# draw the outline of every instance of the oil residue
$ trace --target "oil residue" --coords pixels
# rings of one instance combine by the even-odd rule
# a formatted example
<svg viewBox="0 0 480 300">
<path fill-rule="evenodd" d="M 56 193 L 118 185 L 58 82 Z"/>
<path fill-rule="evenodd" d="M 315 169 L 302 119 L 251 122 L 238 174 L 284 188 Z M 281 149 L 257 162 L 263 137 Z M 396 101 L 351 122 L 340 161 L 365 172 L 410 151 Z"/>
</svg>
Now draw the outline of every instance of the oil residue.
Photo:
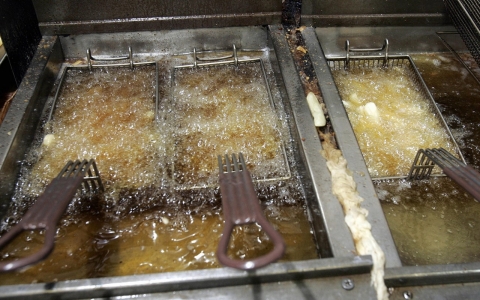
<svg viewBox="0 0 480 300">
<path fill-rule="evenodd" d="M 478 218 L 480 214 L 480 205 L 458 185 L 448 178 L 432 178 L 427 181 L 408 182 L 403 180 L 375 181 L 377 194 L 382 202 L 382 206 L 401 259 L 404 265 L 419 265 L 479 262 L 480 240 Z M 476 81 L 452 54 L 443 53 L 441 54 L 426 54 L 413 56 L 415 63 L 441 111 L 464 156 L 467 163 L 478 170 L 480 163 L 480 131 L 478 125 L 480 121 L 478 113 L 480 109 L 480 88 Z"/>
<path fill-rule="evenodd" d="M 410 76 L 406 67 L 372 68 L 353 68 L 349 70 L 335 70 L 333 74 L 361 150 L 365 159 L 370 175 L 374 177 L 406 176 L 419 149 L 442 147 L 455 154 L 454 145 L 448 136 L 447 132 L 433 112 L 430 101 L 420 92 L 420 88 Z"/>
<path fill-rule="evenodd" d="M 287 245 L 285 261 L 317 258 L 317 252 L 307 216 L 303 188 L 296 170 L 286 117 L 282 111 L 281 97 L 278 90 L 272 90 L 276 111 L 270 103 L 264 84 L 276 85 L 271 82 L 260 81 L 260 70 L 255 65 L 244 68 L 210 68 L 198 76 L 190 68 L 176 74 L 177 82 L 189 86 L 192 90 L 172 86 L 170 79 L 174 65 L 189 60 L 180 57 L 160 59 L 159 68 L 159 118 L 155 122 L 155 69 L 151 66 L 128 68 L 99 68 L 92 71 L 75 69 L 69 70 L 52 119 L 41 128 L 25 162 L 8 217 L 1 223 L 3 232 L 17 222 L 51 179 L 55 177 L 68 160 L 90 158 L 96 160 L 106 192 L 94 197 L 75 197 L 60 223 L 54 252 L 44 261 L 24 270 L 0 276 L 1 284 L 44 282 L 110 276 L 116 276 L 220 267 L 214 255 L 223 225 L 221 199 L 219 193 L 217 155 L 245 152 L 253 178 L 262 179 L 284 175 L 287 169 L 281 146 L 286 145 L 285 152 L 293 176 L 266 182 L 254 182 L 267 217 L 283 237 Z M 266 235 L 258 226 L 237 227 L 232 236 L 229 255 L 241 259 L 259 256 L 269 251 L 272 246 Z M 27 232 L 1 251 L 2 261 L 24 257 L 42 245 L 43 233 Z M 228 88 L 222 88 L 217 84 L 223 80 Z M 267 75 L 272 72 L 267 65 Z"/>
</svg>

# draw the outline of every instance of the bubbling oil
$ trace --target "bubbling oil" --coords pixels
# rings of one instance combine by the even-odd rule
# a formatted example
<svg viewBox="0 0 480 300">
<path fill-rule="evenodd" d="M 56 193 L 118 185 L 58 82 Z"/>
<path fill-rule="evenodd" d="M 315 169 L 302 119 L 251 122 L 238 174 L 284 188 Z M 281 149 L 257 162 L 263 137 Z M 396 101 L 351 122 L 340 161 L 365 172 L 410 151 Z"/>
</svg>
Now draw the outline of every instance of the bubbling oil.
<svg viewBox="0 0 480 300">
<path fill-rule="evenodd" d="M 370 174 L 373 177 L 403 176 L 407 175 L 418 149 L 433 148 L 441 147 L 452 153 L 456 154 L 454 146 L 445 129 L 432 111 L 429 100 L 425 98 L 404 67 L 379 68 L 357 68 L 349 70 L 337 70 L 333 71 L 334 78 Z"/>
<path fill-rule="evenodd" d="M 374 181 L 376 190 L 403 265 L 423 265 L 479 262 L 480 239 L 478 217 L 480 210 L 480 204 L 448 177 L 410 182 L 403 180 L 394 180 Z M 479 127 L 480 87 L 476 81 L 453 55 L 448 53 L 436 53 L 434 54 L 419 54 L 412 57 L 440 109 L 468 164 L 478 170 L 480 163 L 480 132 Z"/>
<path fill-rule="evenodd" d="M 402 262 L 405 265 L 421 265 L 444 264 L 478 262 L 480 258 L 479 252 L 480 246 L 479 222 L 477 217 L 480 212 L 479 204 L 459 186 L 447 178 L 432 178 L 428 181 L 408 182 L 403 180 L 378 182 L 375 185 L 377 193 L 382 201 L 382 207 Z"/>
<path fill-rule="evenodd" d="M 286 145 L 285 152 L 290 159 L 292 176 L 269 182 L 254 182 L 267 218 L 284 238 L 287 246 L 285 261 L 317 258 L 317 253 L 306 211 L 305 195 L 292 158 L 293 149 L 289 139 L 287 120 L 282 111 L 272 108 L 261 72 L 256 66 L 233 68 L 211 68 L 196 75 L 194 70 L 183 70 L 176 75 L 175 90 L 171 85 L 172 66 L 185 59 L 167 59 L 159 61 L 159 105 L 161 113 L 156 122 L 154 111 L 155 69 L 147 66 L 133 69 L 105 68 L 89 70 L 69 69 L 52 119 L 41 128 L 23 166 L 9 215 L 0 225 L 3 232 L 17 222 L 51 179 L 55 177 L 68 160 L 90 158 L 96 160 L 106 192 L 90 198 L 77 195 L 60 222 L 54 251 L 46 260 L 19 272 L 0 276 L 1 284 L 28 283 L 188 270 L 221 267 L 214 256 L 223 226 L 223 220 L 218 183 L 217 155 L 244 152 L 253 177 L 262 179 L 285 175 L 286 168 L 281 146 Z M 257 225 L 235 228 L 228 253 L 234 258 L 247 259 L 267 253 L 272 247 L 270 240 Z M 43 233 L 28 232 L 0 252 L 2 261 L 23 257 L 42 246 Z M 273 90 L 273 100 L 281 109 L 281 98 L 278 91 Z M 202 188 L 189 188 L 194 184 Z"/>
<path fill-rule="evenodd" d="M 36 153 L 38 158 L 31 171 L 31 181 L 38 184 L 28 186 L 27 193 L 38 194 L 42 192 L 46 184 L 55 177 L 69 160 L 95 159 L 101 174 L 101 178 L 107 190 L 122 188 L 133 189 L 157 185 L 162 169 L 159 163 L 163 138 L 154 121 L 155 113 L 154 91 L 155 75 L 155 67 L 137 67 L 133 70 L 126 68 L 96 68 L 91 71 L 83 69 L 68 69 L 53 117 L 45 126 L 45 134 L 52 137 L 52 141 L 42 144 Z M 135 90 L 129 87 L 136 86 Z"/>
<path fill-rule="evenodd" d="M 285 176 L 287 172 L 282 150 L 282 140 L 278 118 L 270 102 L 266 86 L 259 63 L 249 63 L 236 66 L 220 66 L 204 67 L 196 69 L 179 69 L 175 71 L 174 95 L 172 104 L 174 113 L 166 117 L 172 119 L 174 138 L 177 142 L 175 148 L 174 176 L 177 183 L 189 186 L 202 184 L 207 185 L 213 184 L 218 180 L 217 176 L 218 172 L 217 155 L 222 155 L 242 152 L 252 174 L 257 178 L 268 179 Z"/>
<path fill-rule="evenodd" d="M 119 220 L 105 219 L 103 215 L 85 214 L 77 218 L 77 222 L 58 228 L 55 250 L 47 259 L 24 270 L 7 274 L 0 274 L 1 285 L 27 283 L 50 282 L 83 278 L 91 278 L 215 268 L 221 267 L 216 258 L 215 251 L 223 229 L 223 217 L 221 209 L 217 208 L 200 209 L 188 213 L 172 210 L 158 210 L 146 212 L 142 214 L 131 214 Z M 266 217 L 276 229 L 280 231 L 286 243 L 286 252 L 281 261 L 290 261 L 316 258 L 316 249 L 311 240 L 310 226 L 303 207 L 295 206 L 284 207 L 264 206 Z M 273 247 L 266 234 L 256 225 L 248 227 L 236 227 L 233 233 L 228 254 L 234 259 L 248 259 L 267 253 Z M 37 232 L 30 232 L 14 242 L 2 251 L 2 260 L 23 257 L 34 249 L 38 249 L 42 246 L 43 236 Z"/>
</svg>

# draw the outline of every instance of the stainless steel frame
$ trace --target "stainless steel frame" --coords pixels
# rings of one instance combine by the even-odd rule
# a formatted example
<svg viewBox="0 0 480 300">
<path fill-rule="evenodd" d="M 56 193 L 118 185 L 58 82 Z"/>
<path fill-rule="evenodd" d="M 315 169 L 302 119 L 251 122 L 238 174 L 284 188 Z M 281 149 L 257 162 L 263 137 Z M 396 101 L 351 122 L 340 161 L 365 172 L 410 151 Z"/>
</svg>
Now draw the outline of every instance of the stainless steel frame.
<svg viewBox="0 0 480 300">
<path fill-rule="evenodd" d="M 366 201 L 361 204 L 368 208 L 369 212 L 368 220 L 373 224 L 372 232 L 386 254 L 387 262 L 384 279 L 387 286 L 391 288 L 391 294 L 390 299 L 476 299 L 480 291 L 480 263 L 455 264 L 407 267 L 401 265 L 397 255 L 392 255 L 392 247 L 396 254 L 394 242 L 389 240 L 388 230 L 381 232 L 377 226 L 379 217 L 383 219 L 383 213 L 361 154 L 354 138 L 352 129 L 330 72 L 327 59 L 341 57 L 344 52 L 343 46 L 346 39 L 355 39 L 357 44 L 372 47 L 381 43 L 384 38 L 396 37 L 395 47 L 390 47 L 390 52 L 394 55 L 403 55 L 411 53 L 440 52 L 449 52 L 443 41 L 437 36 L 437 32 L 450 32 L 453 28 L 448 27 L 417 27 L 413 32 L 412 28 L 400 27 L 310 28 L 305 29 L 302 34 L 304 38 L 318 78 L 324 101 L 327 107 L 336 135 L 338 144 L 347 160 L 357 185 L 359 193 Z"/>
<path fill-rule="evenodd" d="M 43 109 L 62 69 L 65 59 L 84 57 L 85 49 L 91 47 L 95 56 L 110 55 L 120 56 L 132 44 L 137 53 L 190 53 L 192 48 L 218 50 L 235 44 L 244 49 L 268 49 L 278 85 L 290 109 L 289 114 L 296 124 L 290 129 L 298 144 L 298 159 L 306 165 L 299 175 L 310 179 L 307 191 L 310 218 L 318 243 L 326 242 L 328 249 L 319 249 L 322 259 L 287 263 L 276 263 L 258 271 L 246 272 L 224 268 L 205 270 L 107 278 L 100 278 L 31 285 L 0 286 L 0 298 L 74 299 L 98 297 L 116 299 L 132 296 L 144 299 L 172 298 L 193 299 L 264 299 L 375 299 L 375 292 L 370 283 L 370 272 L 373 263 L 370 256 L 356 256 L 354 244 L 343 218 L 342 208 L 331 191 L 331 178 L 324 159 L 319 152 L 321 146 L 306 100 L 303 88 L 281 25 L 281 1 L 235 1 L 197 1 L 197 6 L 191 7 L 178 0 L 163 6 L 161 1 L 148 0 L 135 3 L 126 0 L 94 2 L 90 1 L 33 0 L 43 38 L 4 122 L 0 128 L 0 213 L 7 209 L 23 155 L 31 143 Z M 456 31 L 449 22 L 442 0 L 426 1 L 371 1 L 365 6 L 354 0 L 338 1 L 302 0 L 302 25 L 323 27 L 305 29 L 302 34 L 316 73 L 325 103 L 340 147 L 356 182 L 359 194 L 365 200 L 361 206 L 369 210 L 368 220 L 372 225 L 372 233 L 386 254 L 385 281 L 391 292 L 390 299 L 477 299 L 480 292 L 480 263 L 406 267 L 402 265 L 360 151 L 329 70 L 326 59 L 343 55 L 344 40 L 348 39 L 357 45 L 373 47 L 387 38 L 396 43 L 391 47 L 391 54 L 406 55 L 418 52 L 440 52 L 448 50 L 435 33 Z M 274 23 L 268 27 L 247 27 Z M 193 30 L 178 30 L 186 28 L 198 28 Z"/>
<path fill-rule="evenodd" d="M 170 297 L 179 291 L 188 296 L 194 290 L 202 295 L 213 293 L 220 295 L 225 291 L 233 291 L 227 297 L 246 298 L 268 297 L 278 295 L 285 299 L 297 295 L 314 298 L 347 299 L 356 299 L 359 294 L 366 298 L 374 298 L 375 292 L 370 284 L 370 272 L 373 263 L 370 256 L 356 256 L 352 238 L 343 218 L 343 211 L 331 191 L 330 185 L 326 185 L 330 177 L 324 158 L 320 154 L 320 141 L 315 129 L 299 78 L 282 28 L 273 26 L 268 29 L 259 27 L 210 29 L 206 39 L 204 29 L 176 31 L 174 38 L 169 32 L 132 34 L 83 35 L 63 37 L 44 37 L 28 74 L 19 91 L 19 95 L 27 100 L 9 111 L 0 129 L 2 144 L 0 151 L 1 198 L 6 209 L 21 159 L 29 145 L 43 109 L 58 81 L 65 60 L 83 57 L 85 43 L 98 55 L 105 53 L 116 55 L 125 49 L 122 43 L 129 43 L 139 53 L 146 53 L 157 55 L 188 52 L 194 46 L 201 49 L 224 49 L 235 43 L 245 49 L 266 49 L 288 114 L 292 119 L 290 131 L 299 149 L 296 159 L 304 164 L 299 174 L 304 179 L 310 218 L 322 258 L 308 261 L 277 263 L 257 271 L 240 271 L 224 268 L 205 270 L 107 278 L 95 278 L 53 283 L 11 286 L 0 286 L 0 298 L 34 298 L 45 299 L 53 297 L 72 298 L 112 297 L 126 295 L 155 293 L 155 297 Z M 272 292 L 271 285 L 280 287 L 277 292 Z M 323 294 L 317 287 L 330 288 Z M 119 46 L 111 41 L 122 41 Z"/>
</svg>

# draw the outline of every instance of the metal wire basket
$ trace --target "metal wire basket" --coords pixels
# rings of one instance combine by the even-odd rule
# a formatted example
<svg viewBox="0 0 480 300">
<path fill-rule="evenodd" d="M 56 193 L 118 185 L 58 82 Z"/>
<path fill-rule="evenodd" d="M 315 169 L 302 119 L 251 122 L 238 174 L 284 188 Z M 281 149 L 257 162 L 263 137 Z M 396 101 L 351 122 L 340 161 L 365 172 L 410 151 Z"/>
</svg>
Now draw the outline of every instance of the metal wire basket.
<svg viewBox="0 0 480 300">
<path fill-rule="evenodd" d="M 343 70 L 352 71 L 362 69 L 384 69 L 384 70 L 397 68 L 403 70 L 406 77 L 412 84 L 414 88 L 422 97 L 421 101 L 426 101 L 430 111 L 438 120 L 439 124 L 444 128 L 449 140 L 452 144 L 457 156 L 465 163 L 464 159 L 459 147 L 448 126 L 433 98 L 419 71 L 415 65 L 411 57 L 407 55 L 393 55 L 389 54 L 389 41 L 385 39 L 383 46 L 378 48 L 351 48 L 348 40 L 346 41 L 345 48 L 346 52 L 344 57 L 335 57 L 326 59 L 331 71 L 338 71 Z M 382 180 L 387 179 L 398 179 L 407 177 L 407 173 L 397 173 L 388 175 L 371 175 L 372 179 Z M 444 176 L 437 169 L 434 176 Z"/>
<path fill-rule="evenodd" d="M 460 34 L 467 47 L 476 61 L 477 65 L 480 65 L 480 2 L 477 0 L 444 0 L 448 12 L 456 28 Z"/>
</svg>

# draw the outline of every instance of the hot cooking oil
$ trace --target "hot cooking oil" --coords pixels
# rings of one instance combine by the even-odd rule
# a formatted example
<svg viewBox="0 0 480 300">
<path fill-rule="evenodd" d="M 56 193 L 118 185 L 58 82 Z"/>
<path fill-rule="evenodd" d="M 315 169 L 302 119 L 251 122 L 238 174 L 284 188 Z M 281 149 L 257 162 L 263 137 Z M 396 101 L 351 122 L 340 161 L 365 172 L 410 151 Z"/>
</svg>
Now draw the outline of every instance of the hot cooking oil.
<svg viewBox="0 0 480 300">
<path fill-rule="evenodd" d="M 273 100 L 280 109 L 274 110 L 270 103 L 264 84 L 276 85 L 260 80 L 259 68 L 253 67 L 202 70 L 197 76 L 192 70 L 184 70 L 185 74 L 177 74 L 177 83 L 188 87 L 171 88 L 172 67 L 187 60 L 180 57 L 162 59 L 159 63 L 159 116 L 155 117 L 155 68 L 148 66 L 128 68 L 69 69 L 51 120 L 40 129 L 23 165 L 21 175 L 8 217 L 1 223 L 3 232 L 16 223 L 51 179 L 57 175 L 68 160 L 94 158 L 105 186 L 105 193 L 87 197 L 76 196 L 59 224 L 54 252 L 45 260 L 25 270 L 0 276 L 1 284 L 32 283 L 109 276 L 117 276 L 221 267 L 216 260 L 215 251 L 224 224 L 218 187 L 217 155 L 245 152 L 253 175 L 257 179 L 285 174 L 285 159 L 292 156 L 292 147 L 278 89 L 272 90 Z M 303 187 L 296 174 L 295 161 L 288 158 L 293 176 L 269 182 L 256 182 L 255 186 L 267 217 L 285 240 L 287 248 L 283 261 L 316 259 L 317 253 L 306 211 Z M 271 244 L 264 232 L 256 225 L 235 229 L 229 254 L 240 259 L 259 256 L 269 251 Z M 2 261 L 24 256 L 43 242 L 43 232 L 28 232 L 0 252 Z M 197 177 L 203 187 L 196 189 L 178 189 L 178 183 L 182 181 L 191 184 Z"/>
<path fill-rule="evenodd" d="M 25 270 L 11 273 L 0 274 L 0 282 L 5 285 L 26 283 L 47 282 L 87 278 L 143 274 L 214 268 L 221 267 L 216 258 L 215 251 L 223 229 L 223 220 L 221 208 L 211 207 L 197 210 L 188 214 L 181 210 L 167 209 L 150 211 L 139 214 L 131 214 L 118 219 L 107 218 L 102 214 L 83 214 L 75 218 L 75 222 L 62 226 L 58 230 L 55 249 L 47 259 Z M 281 233 L 287 245 L 285 254 L 281 261 L 292 261 L 316 258 L 316 250 L 311 237 L 310 226 L 305 216 L 305 209 L 300 206 L 279 207 L 271 205 L 265 206 L 265 216 Z M 265 254 L 270 250 L 271 245 L 265 233 L 254 225 L 247 228 L 237 227 L 232 237 L 232 247 L 229 254 L 234 258 L 243 259 Z M 43 236 L 37 233 L 29 233 L 2 251 L 2 259 L 11 259 L 24 256 L 32 248 L 42 246 Z"/>
<path fill-rule="evenodd" d="M 68 69 L 53 117 L 45 127 L 45 134 L 53 137 L 52 141 L 39 147 L 36 153 L 36 161 L 31 172 L 31 177 L 35 178 L 43 184 L 55 177 L 68 160 L 95 158 L 97 164 L 101 169 L 102 179 L 108 190 L 112 190 L 114 185 L 125 188 L 136 188 L 157 185 L 161 174 L 160 158 L 164 140 L 154 121 L 154 98 L 155 66 L 142 66 L 131 70 L 127 68 L 96 68 L 91 72 L 86 69 Z M 139 88 L 132 89 L 131 85 Z"/>
<path fill-rule="evenodd" d="M 406 68 L 397 66 L 386 68 L 353 68 L 349 70 L 337 70 L 333 71 L 334 78 L 370 174 L 373 177 L 382 177 L 403 176 L 407 175 L 418 149 L 435 148 L 443 147 L 451 153 L 455 153 L 455 148 L 447 132 L 433 112 L 430 102 L 420 91 L 418 87 L 408 73 Z"/>
<path fill-rule="evenodd" d="M 480 205 L 459 186 L 447 177 L 442 178 L 432 178 L 427 181 L 412 182 L 393 180 L 374 183 L 403 265 L 413 265 L 445 264 L 479 262 L 480 238 L 477 219 L 480 214 Z M 451 53 L 413 55 L 414 60 L 443 115 L 468 164 L 477 169 L 480 164 L 480 136 L 478 111 L 480 110 L 480 88 L 477 82 Z"/>
<path fill-rule="evenodd" d="M 174 124 L 173 137 L 176 141 L 174 159 L 174 176 L 177 183 L 191 186 L 201 184 L 210 185 L 218 180 L 217 175 L 218 164 L 216 156 L 240 152 L 244 155 L 250 171 L 255 177 L 265 179 L 287 176 L 287 167 L 282 150 L 285 137 L 282 136 L 282 124 L 269 98 L 267 87 L 259 62 L 246 64 L 204 67 L 196 69 L 179 69 L 175 71 L 174 93 L 171 105 L 175 113 L 166 116 Z"/>
</svg>

